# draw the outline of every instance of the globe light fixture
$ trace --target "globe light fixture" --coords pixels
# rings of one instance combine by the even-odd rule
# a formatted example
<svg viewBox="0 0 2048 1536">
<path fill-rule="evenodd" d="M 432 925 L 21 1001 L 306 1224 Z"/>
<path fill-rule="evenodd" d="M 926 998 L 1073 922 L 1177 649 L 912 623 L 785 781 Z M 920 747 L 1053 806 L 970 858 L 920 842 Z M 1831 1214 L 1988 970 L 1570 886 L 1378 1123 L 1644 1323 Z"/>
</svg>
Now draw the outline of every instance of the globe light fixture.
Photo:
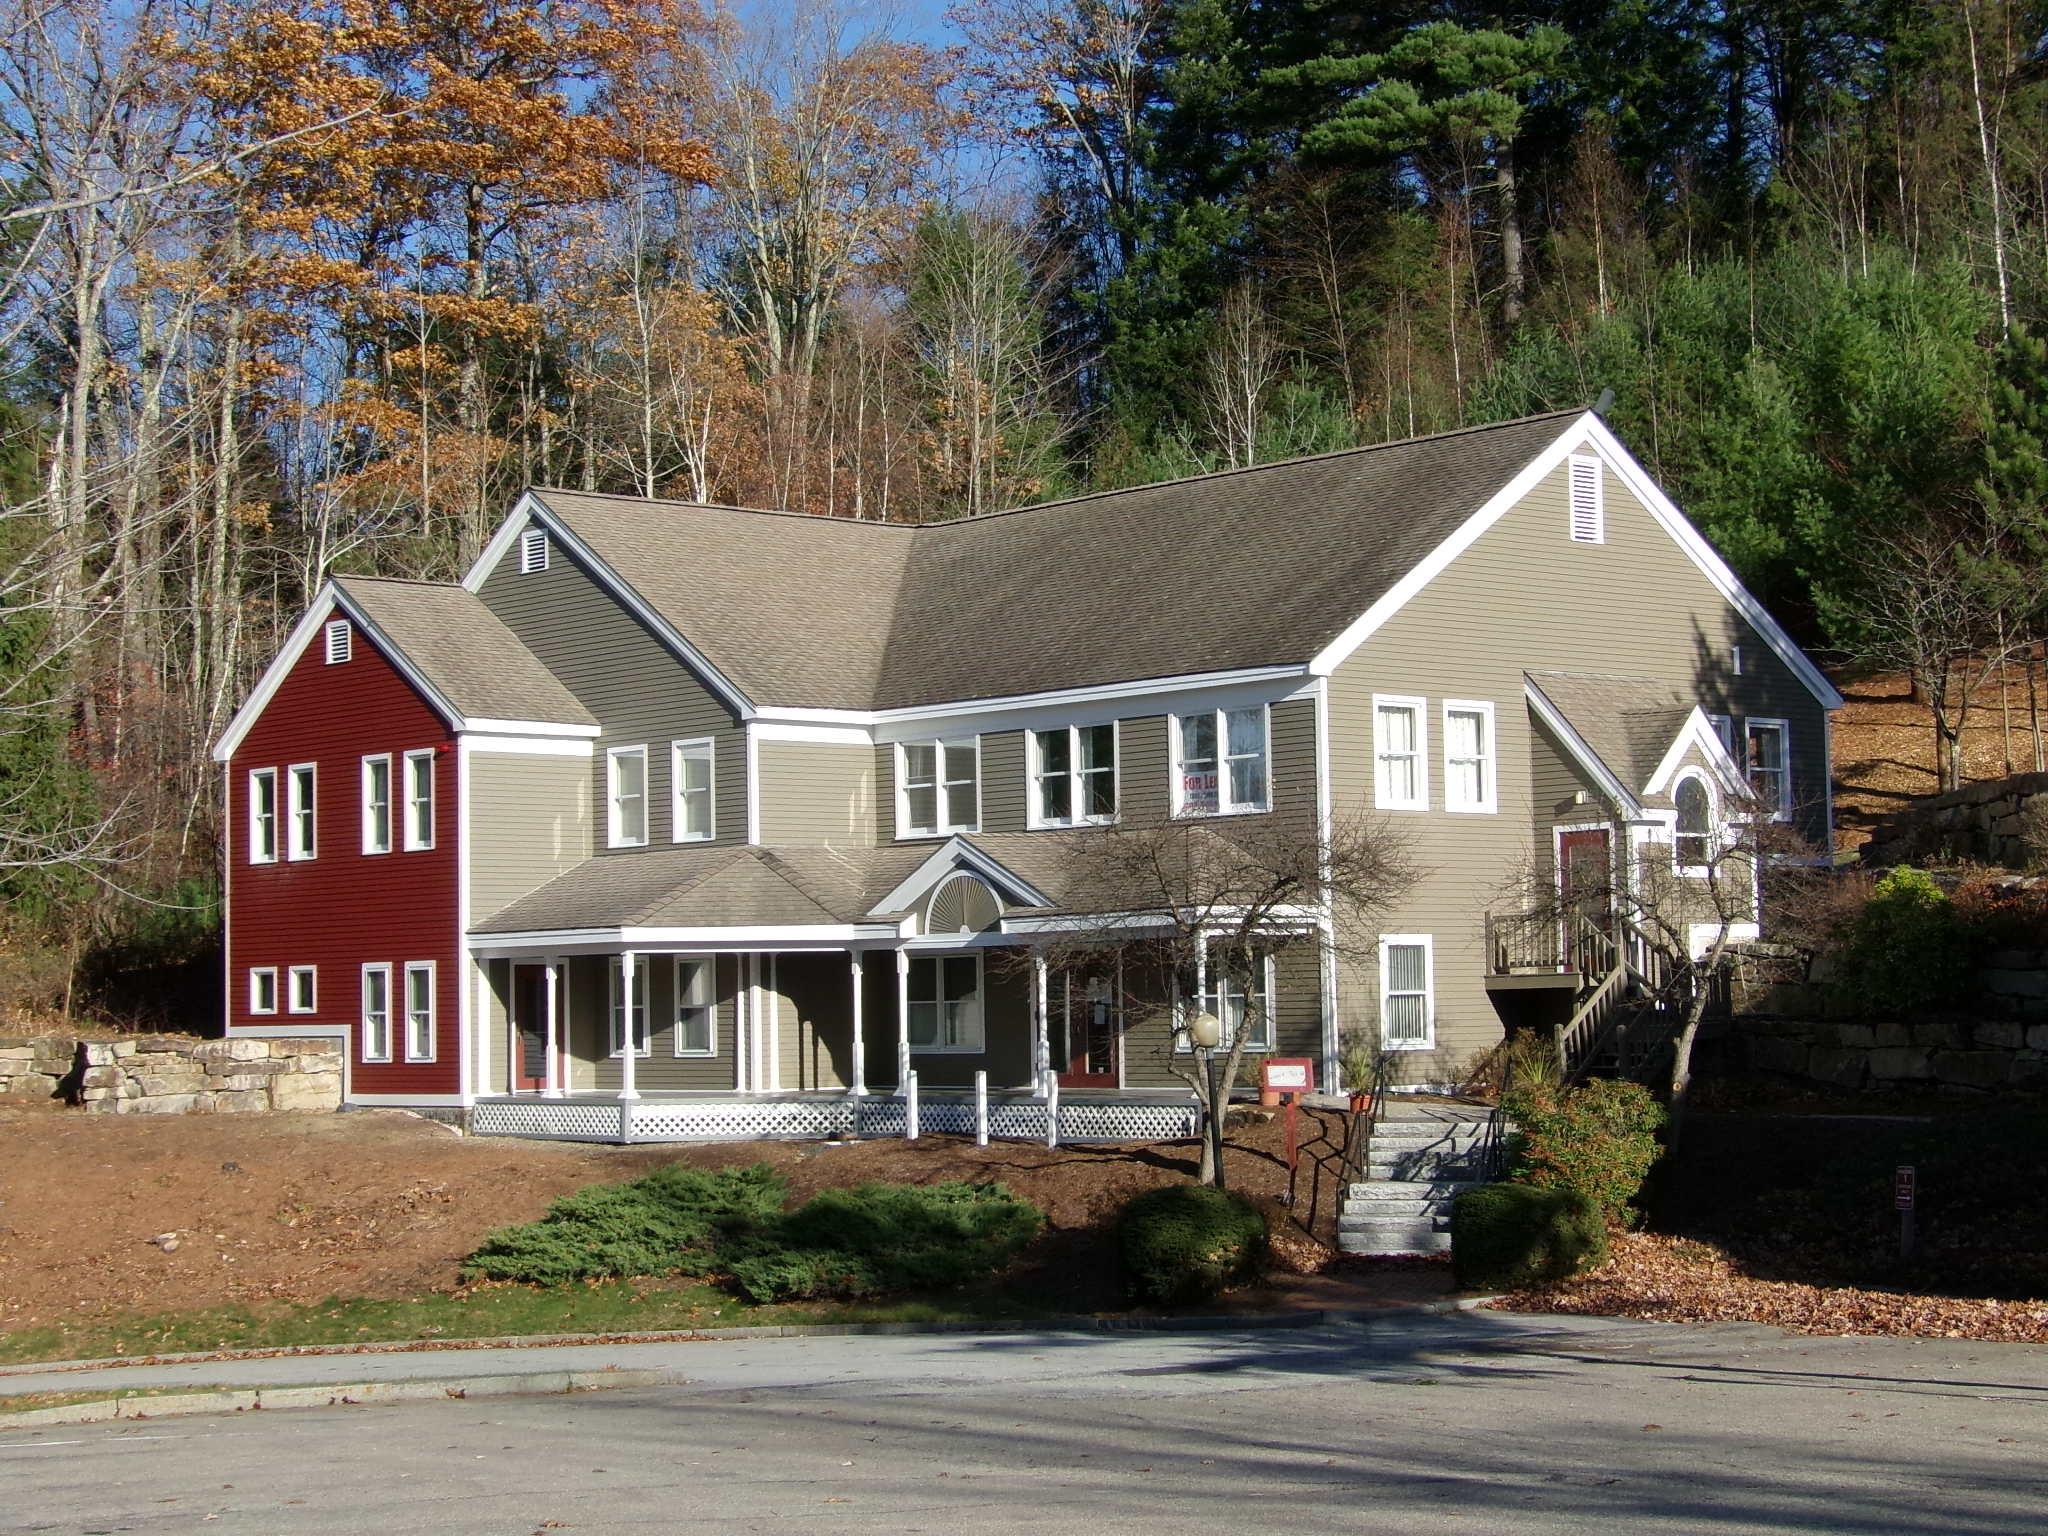
<svg viewBox="0 0 2048 1536">
<path fill-rule="evenodd" d="M 1221 1021 L 1215 1014 L 1205 1011 L 1194 1014 L 1188 1021 L 1188 1028 L 1193 1046 L 1202 1049 L 1214 1049 L 1220 1044 L 1222 1030 Z"/>
</svg>

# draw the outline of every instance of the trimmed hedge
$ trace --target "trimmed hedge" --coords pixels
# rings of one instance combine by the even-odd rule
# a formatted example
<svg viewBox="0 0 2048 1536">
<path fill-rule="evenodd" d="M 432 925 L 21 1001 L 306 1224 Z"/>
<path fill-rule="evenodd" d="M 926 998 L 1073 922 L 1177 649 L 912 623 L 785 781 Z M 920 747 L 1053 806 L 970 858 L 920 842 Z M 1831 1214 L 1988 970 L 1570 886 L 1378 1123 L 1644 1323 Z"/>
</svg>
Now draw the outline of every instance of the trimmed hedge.
<svg viewBox="0 0 2048 1536">
<path fill-rule="evenodd" d="M 1452 1218 L 1452 1255 L 1456 1282 L 1464 1289 L 1509 1290 L 1553 1283 L 1597 1266 L 1608 1257 L 1607 1230 L 1599 1205 L 1582 1193 L 1568 1188 L 1545 1188 L 1523 1184 L 1493 1184 L 1463 1193 L 1454 1202 Z"/>
<path fill-rule="evenodd" d="M 1225 1289 L 1254 1281 L 1263 1273 L 1269 1248 L 1264 1215 L 1241 1193 L 1202 1185 L 1171 1185 L 1148 1191 L 1127 1202 L 1119 1218 L 1118 1235 L 1127 1289 L 1133 1300 L 1161 1305 L 1188 1305 L 1212 1300 Z"/>
</svg>

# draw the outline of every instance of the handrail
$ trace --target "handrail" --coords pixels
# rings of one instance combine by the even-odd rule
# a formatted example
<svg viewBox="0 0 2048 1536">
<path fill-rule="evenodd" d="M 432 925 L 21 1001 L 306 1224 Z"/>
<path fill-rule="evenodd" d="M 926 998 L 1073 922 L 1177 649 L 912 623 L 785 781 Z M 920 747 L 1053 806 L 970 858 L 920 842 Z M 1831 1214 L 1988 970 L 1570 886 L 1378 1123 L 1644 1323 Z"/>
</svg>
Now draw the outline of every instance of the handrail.
<svg viewBox="0 0 2048 1536">
<path fill-rule="evenodd" d="M 1566 1084 L 1575 1081 L 1582 1073 L 1595 1048 L 1604 1039 L 1614 1011 L 1615 999 L 1626 977 L 1627 968 L 1617 966 L 1583 999 L 1569 1019 L 1557 1028 L 1555 1039 L 1561 1076 Z"/>
</svg>

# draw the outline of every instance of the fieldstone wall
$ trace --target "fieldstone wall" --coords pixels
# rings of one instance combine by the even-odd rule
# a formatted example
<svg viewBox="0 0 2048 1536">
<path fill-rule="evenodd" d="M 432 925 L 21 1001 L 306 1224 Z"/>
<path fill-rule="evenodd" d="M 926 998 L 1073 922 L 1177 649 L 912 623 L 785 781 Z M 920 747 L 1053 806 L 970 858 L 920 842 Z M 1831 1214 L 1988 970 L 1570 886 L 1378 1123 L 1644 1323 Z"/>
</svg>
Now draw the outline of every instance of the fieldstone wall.
<svg viewBox="0 0 2048 1536">
<path fill-rule="evenodd" d="M 0 1092 L 67 1098 L 91 1113 L 220 1113 L 266 1110 L 338 1110 L 342 1095 L 342 1060 L 338 1041 L 321 1039 L 257 1039 L 205 1040 L 158 1036 L 105 1040 L 0 1040 Z"/>
<path fill-rule="evenodd" d="M 1738 1014 L 1724 1024 L 1723 1058 L 1731 1069 L 1791 1078 L 1836 1089 L 1935 1089 L 1963 1094 L 2048 1089 L 2048 1023 L 2027 1023 L 2017 1019 L 1942 1019 L 1905 1022 L 1799 1018 L 1773 1014 Z"/>
<path fill-rule="evenodd" d="M 2048 860 L 2048 773 L 2029 773 L 1975 784 L 1919 800 L 1874 828 L 1860 856 L 1866 864 L 1886 867 L 1903 863 L 1976 861 L 2014 869 L 2027 869 Z"/>
</svg>

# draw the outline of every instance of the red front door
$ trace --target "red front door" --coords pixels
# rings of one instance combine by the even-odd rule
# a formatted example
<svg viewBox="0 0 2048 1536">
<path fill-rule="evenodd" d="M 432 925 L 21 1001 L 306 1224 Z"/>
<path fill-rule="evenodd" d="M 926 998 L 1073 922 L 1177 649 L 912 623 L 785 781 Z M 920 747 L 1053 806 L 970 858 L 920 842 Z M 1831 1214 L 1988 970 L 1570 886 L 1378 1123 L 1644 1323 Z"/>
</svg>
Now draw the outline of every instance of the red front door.
<svg viewBox="0 0 2048 1536">
<path fill-rule="evenodd" d="M 548 1086 L 549 1058 L 547 967 L 540 965 L 515 964 L 512 969 L 513 1085 L 515 1090 L 542 1090 Z"/>
<path fill-rule="evenodd" d="M 1606 828 L 1562 832 L 1558 836 L 1558 850 L 1561 905 L 1565 914 L 1564 957 L 1566 965 L 1584 970 L 1586 957 L 1580 955 L 1575 916 L 1584 918 L 1603 934 L 1611 927 L 1613 868 L 1610 830 Z"/>
<path fill-rule="evenodd" d="M 1117 1063 L 1121 1014 L 1113 973 L 1084 975 L 1069 972 L 1053 974 L 1048 980 L 1048 1033 L 1051 1056 L 1061 1088 L 1113 1088 L 1119 1085 Z"/>
</svg>

